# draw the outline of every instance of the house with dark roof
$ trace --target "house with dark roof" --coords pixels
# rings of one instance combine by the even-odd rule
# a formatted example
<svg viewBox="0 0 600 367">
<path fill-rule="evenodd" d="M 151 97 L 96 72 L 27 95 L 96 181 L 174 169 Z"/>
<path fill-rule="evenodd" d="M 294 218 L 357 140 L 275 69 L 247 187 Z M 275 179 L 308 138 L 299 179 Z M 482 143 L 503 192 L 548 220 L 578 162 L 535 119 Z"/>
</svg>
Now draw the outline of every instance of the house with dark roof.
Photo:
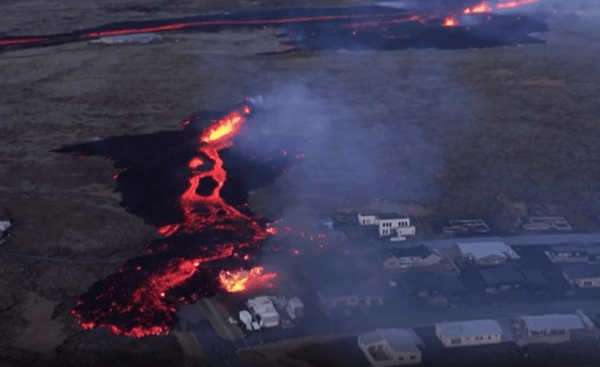
<svg viewBox="0 0 600 367">
<path fill-rule="evenodd" d="M 491 268 L 480 269 L 478 272 L 485 284 L 487 293 L 495 293 L 503 291 L 507 291 L 524 287 L 537 291 L 545 289 L 548 285 L 547 281 L 539 271 L 530 269 L 519 269 L 513 264 L 506 264 Z"/>
<path fill-rule="evenodd" d="M 512 260 L 518 260 L 520 257 L 508 246 L 504 242 L 496 241 L 491 242 L 476 242 L 458 243 L 457 246 L 459 254 L 459 259 L 466 263 L 473 263 L 477 265 L 486 266 L 503 264 Z"/>
<path fill-rule="evenodd" d="M 350 315 L 353 309 L 357 309 L 362 308 L 366 310 L 375 306 L 383 306 L 384 292 L 382 285 L 374 280 L 358 282 L 346 282 L 330 283 L 322 286 L 316 291 L 322 311 L 326 316 L 330 316 L 335 312 Z"/>
<path fill-rule="evenodd" d="M 383 269 L 393 271 L 416 267 L 430 266 L 435 265 L 440 263 L 442 259 L 441 255 L 423 244 L 415 247 L 405 248 L 396 247 L 394 248 L 384 249 L 380 251 L 380 258 L 383 263 Z"/>
<path fill-rule="evenodd" d="M 600 288 L 600 264 L 569 264 L 563 266 L 562 273 L 566 280 L 574 287 L 589 288 Z"/>
<path fill-rule="evenodd" d="M 526 284 L 526 278 L 517 270 L 515 266 L 507 265 L 490 268 L 480 269 L 478 272 L 483 279 L 486 287 L 485 289 L 487 293 L 495 293 L 501 291 L 506 291 L 520 288 Z"/>
<path fill-rule="evenodd" d="M 419 347 L 425 346 L 422 341 L 412 329 L 379 329 L 371 332 L 359 335 L 358 340 L 358 345 L 373 367 L 383 367 L 418 364 L 421 363 L 421 351 Z"/>
<path fill-rule="evenodd" d="M 408 273 L 399 280 L 402 290 L 407 296 L 419 299 L 426 299 L 430 306 L 447 306 L 450 298 L 463 296 L 467 289 L 455 274 L 446 274 L 436 273 L 438 274 Z"/>
</svg>

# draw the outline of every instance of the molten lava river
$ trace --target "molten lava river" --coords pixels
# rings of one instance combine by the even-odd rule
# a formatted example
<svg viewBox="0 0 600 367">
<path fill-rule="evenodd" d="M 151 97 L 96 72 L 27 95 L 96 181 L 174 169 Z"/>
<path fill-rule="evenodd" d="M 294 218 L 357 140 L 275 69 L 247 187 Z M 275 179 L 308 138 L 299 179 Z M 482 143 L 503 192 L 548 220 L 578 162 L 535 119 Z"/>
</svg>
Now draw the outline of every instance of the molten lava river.
<svg viewBox="0 0 600 367">
<path fill-rule="evenodd" d="M 191 117 L 184 121 L 185 131 L 151 134 L 146 136 L 110 138 L 100 144 L 96 142 L 63 148 L 57 152 L 80 155 L 101 154 L 110 157 L 119 166 L 127 169 L 114 177 L 123 196 L 123 206 L 157 226 L 162 238 L 146 243 L 147 255 L 130 260 L 118 268 L 117 272 L 94 284 L 76 303 L 70 312 L 83 329 L 104 328 L 117 335 L 132 337 L 167 334 L 176 321 L 176 303 L 188 303 L 219 292 L 240 292 L 273 287 L 276 274 L 267 272 L 256 261 L 261 249 L 261 244 L 269 234 L 266 221 L 251 214 L 241 199 L 226 201 L 221 195 L 228 177 L 223 158 L 252 113 L 253 105 L 245 102 L 219 118 L 209 120 L 200 128 L 191 125 L 199 117 Z M 290 167 L 286 157 L 281 157 L 279 164 L 268 158 L 248 170 L 256 170 L 268 162 L 267 173 L 283 172 Z M 241 176 L 252 176 L 239 167 L 230 170 Z M 142 191 L 141 197 L 133 197 L 127 189 L 134 185 L 130 192 Z M 163 182 L 158 188 L 146 182 Z M 179 144 L 182 148 L 172 150 L 170 144 Z M 184 177 L 185 182 L 177 183 L 177 177 Z M 149 208 L 148 201 L 153 201 L 154 211 Z M 170 211 L 171 215 L 151 215 Z M 153 196 L 159 196 L 163 201 L 152 200 Z M 132 152 L 132 146 L 138 148 L 139 152 Z M 169 173 L 159 167 L 169 167 Z"/>
</svg>

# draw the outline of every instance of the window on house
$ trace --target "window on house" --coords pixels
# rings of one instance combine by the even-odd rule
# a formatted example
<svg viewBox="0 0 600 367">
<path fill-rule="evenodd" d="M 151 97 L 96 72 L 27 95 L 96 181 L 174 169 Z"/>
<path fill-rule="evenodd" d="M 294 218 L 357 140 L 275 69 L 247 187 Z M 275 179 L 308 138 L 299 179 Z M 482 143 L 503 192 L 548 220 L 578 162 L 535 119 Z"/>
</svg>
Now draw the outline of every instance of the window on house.
<svg viewBox="0 0 600 367">
<path fill-rule="evenodd" d="M 461 339 L 459 338 L 452 338 L 451 341 L 451 345 L 456 345 L 461 344 Z"/>
<path fill-rule="evenodd" d="M 410 360 L 414 360 L 418 357 L 415 355 L 411 355 L 410 358 Z"/>
</svg>

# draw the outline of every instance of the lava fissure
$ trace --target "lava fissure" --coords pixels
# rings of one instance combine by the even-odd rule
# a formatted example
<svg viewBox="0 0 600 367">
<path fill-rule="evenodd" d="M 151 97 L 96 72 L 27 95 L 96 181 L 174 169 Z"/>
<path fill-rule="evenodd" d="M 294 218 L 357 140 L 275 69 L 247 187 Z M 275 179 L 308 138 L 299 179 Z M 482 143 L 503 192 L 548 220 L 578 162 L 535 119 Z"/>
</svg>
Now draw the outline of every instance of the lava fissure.
<svg viewBox="0 0 600 367">
<path fill-rule="evenodd" d="M 244 206 L 236 207 L 226 202 L 222 197 L 221 190 L 228 179 L 221 154 L 232 146 L 234 136 L 239 133 L 253 109 L 248 103 L 243 103 L 221 118 L 213 120 L 200 133 L 195 135 L 195 148 L 190 150 L 184 143 L 184 149 L 187 161 L 179 160 L 178 166 L 170 169 L 179 172 L 184 166 L 188 173 L 185 187 L 181 189 L 175 202 L 169 205 L 177 207 L 179 215 L 177 220 L 162 224 L 157 231 L 164 237 L 147 242 L 145 248 L 148 255 L 128 261 L 113 274 L 95 284 L 84 294 L 71 310 L 71 314 L 84 329 L 102 328 L 118 335 L 133 337 L 167 334 L 176 321 L 176 304 L 180 302 L 187 303 L 220 291 L 235 292 L 271 288 L 276 275 L 272 272 L 265 272 L 263 266 L 255 266 L 261 250 L 260 245 L 269 234 L 265 220 L 252 215 Z M 122 176 L 127 172 L 134 172 L 141 166 L 132 163 L 139 159 L 158 176 L 160 171 L 152 164 L 139 157 L 123 161 L 117 152 L 101 150 L 105 145 L 93 147 L 83 146 L 63 148 L 61 152 L 91 152 L 115 157 L 115 164 L 133 167 L 117 177 L 117 184 L 122 183 Z M 189 141 L 189 133 L 196 130 L 187 126 L 183 141 Z M 200 188 L 205 180 L 210 180 L 211 187 Z M 288 155 L 284 154 L 286 166 L 293 157 Z M 281 173 L 284 166 L 272 168 Z M 152 179 L 141 173 L 143 179 Z"/>
<path fill-rule="evenodd" d="M 395 9 L 379 6 L 350 7 L 346 8 L 318 8 L 266 10 L 259 12 L 240 12 L 229 14 L 206 15 L 182 19 L 153 20 L 142 22 L 126 22 L 106 25 L 95 29 L 82 30 L 47 36 L 12 37 L 0 38 L 0 48 L 6 47 L 10 49 L 50 45 L 107 37 L 152 32 L 162 32 L 188 30 L 213 32 L 225 29 L 244 27 L 255 29 L 270 27 L 281 27 L 296 30 L 292 33 L 302 34 L 301 46 L 312 50 L 352 47 L 363 47 L 375 49 L 400 49 L 408 47 L 426 47 L 453 48 L 458 41 L 448 43 L 443 41 L 443 37 L 430 39 L 428 35 L 437 31 L 462 25 L 456 15 L 469 15 L 486 14 L 476 22 L 481 23 L 477 32 L 460 34 L 460 44 L 467 44 L 471 47 L 487 47 L 505 44 L 512 44 L 512 40 L 504 40 L 504 34 L 496 33 L 494 28 L 486 29 L 486 22 L 493 18 L 497 20 L 511 22 L 512 17 L 495 14 L 491 15 L 492 11 L 511 9 L 537 2 L 539 0 L 514 0 L 495 2 L 481 2 L 464 8 L 465 1 L 453 1 L 435 9 L 424 5 L 421 11 Z M 522 23 L 537 27 L 542 32 L 545 25 L 534 19 L 522 19 Z M 491 38 L 495 36 L 496 42 L 480 42 L 481 34 Z M 370 37 L 359 36 L 357 30 L 367 31 Z M 402 42 L 398 40 L 411 38 L 413 42 Z M 447 33 L 446 37 L 459 37 L 455 34 Z M 353 29 L 348 33 L 344 34 L 344 29 Z M 527 40 L 525 32 L 520 38 Z M 319 42 L 315 42 L 314 37 L 319 38 Z M 384 42 L 391 39 L 395 42 Z M 472 25 L 473 18 L 468 23 Z"/>
</svg>

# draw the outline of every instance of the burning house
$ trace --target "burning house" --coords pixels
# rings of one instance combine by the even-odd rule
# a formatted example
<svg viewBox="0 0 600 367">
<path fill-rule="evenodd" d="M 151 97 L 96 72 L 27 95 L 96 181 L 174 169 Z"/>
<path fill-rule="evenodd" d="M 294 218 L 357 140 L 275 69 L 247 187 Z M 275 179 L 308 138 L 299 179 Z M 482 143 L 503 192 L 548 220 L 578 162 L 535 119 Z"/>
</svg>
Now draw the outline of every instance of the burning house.
<svg viewBox="0 0 600 367">
<path fill-rule="evenodd" d="M 402 241 L 406 239 L 406 236 L 415 235 L 416 231 L 415 227 L 411 225 L 409 217 L 396 212 L 369 212 L 365 213 L 358 213 L 358 221 L 361 226 L 378 226 L 378 233 L 381 238 L 389 238 L 393 241 Z"/>
</svg>

